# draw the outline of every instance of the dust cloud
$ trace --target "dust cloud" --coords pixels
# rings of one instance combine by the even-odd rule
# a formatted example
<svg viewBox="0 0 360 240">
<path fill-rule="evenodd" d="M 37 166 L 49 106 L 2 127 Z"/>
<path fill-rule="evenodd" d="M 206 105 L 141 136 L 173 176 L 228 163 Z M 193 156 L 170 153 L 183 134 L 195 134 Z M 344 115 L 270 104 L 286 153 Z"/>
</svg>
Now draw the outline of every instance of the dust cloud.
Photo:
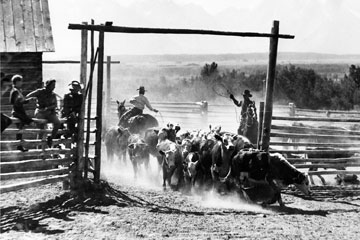
<svg viewBox="0 0 360 240">
<path fill-rule="evenodd" d="M 126 163 L 121 163 L 116 159 L 112 162 L 107 161 L 106 156 L 102 158 L 105 159 L 102 163 L 102 168 L 101 177 L 102 179 L 114 184 L 127 187 L 134 187 L 139 189 L 139 191 L 150 191 L 159 192 L 159 196 L 164 191 L 162 185 L 162 173 L 159 168 L 156 158 L 150 156 L 150 163 L 149 168 L 146 172 L 143 165 L 139 167 L 138 176 L 135 180 L 133 168 L 131 163 L 127 158 Z M 250 204 L 239 198 L 239 196 L 231 193 L 224 195 L 219 194 L 211 190 L 205 191 L 201 191 L 192 189 L 191 193 L 187 193 L 186 196 L 190 202 L 197 206 L 210 209 L 217 209 L 233 211 L 258 213 L 261 214 L 268 214 L 272 211 L 262 208 L 261 206 L 254 204 Z M 176 182 L 178 179 L 172 177 L 172 182 Z M 167 191 L 173 191 L 167 186 Z"/>
</svg>

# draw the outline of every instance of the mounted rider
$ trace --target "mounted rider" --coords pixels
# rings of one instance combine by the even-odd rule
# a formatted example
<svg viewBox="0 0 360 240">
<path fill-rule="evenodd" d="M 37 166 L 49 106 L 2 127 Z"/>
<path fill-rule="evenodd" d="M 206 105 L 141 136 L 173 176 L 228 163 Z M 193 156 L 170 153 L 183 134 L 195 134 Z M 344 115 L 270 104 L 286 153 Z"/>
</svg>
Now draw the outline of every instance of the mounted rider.
<svg viewBox="0 0 360 240">
<path fill-rule="evenodd" d="M 119 125 L 126 127 L 126 125 L 129 119 L 134 116 L 143 114 L 143 109 L 144 111 L 145 106 L 150 110 L 155 112 L 156 114 L 159 110 L 154 109 L 151 105 L 148 99 L 144 96 L 145 92 L 146 91 L 144 86 L 140 86 L 137 90 L 139 91 L 139 94 L 131 98 L 129 102 L 134 106 L 132 107 L 128 110 L 121 116 L 119 121 Z"/>
<path fill-rule="evenodd" d="M 247 88 L 243 93 L 243 101 L 240 101 L 236 100 L 233 94 L 230 94 L 230 98 L 234 103 L 236 106 L 241 107 L 241 114 L 240 125 L 238 129 L 238 133 L 239 135 L 243 135 L 243 130 L 245 126 L 246 122 L 245 122 L 248 106 L 252 104 L 255 106 L 255 101 L 251 101 L 253 100 L 249 99 L 253 96 Z"/>
</svg>

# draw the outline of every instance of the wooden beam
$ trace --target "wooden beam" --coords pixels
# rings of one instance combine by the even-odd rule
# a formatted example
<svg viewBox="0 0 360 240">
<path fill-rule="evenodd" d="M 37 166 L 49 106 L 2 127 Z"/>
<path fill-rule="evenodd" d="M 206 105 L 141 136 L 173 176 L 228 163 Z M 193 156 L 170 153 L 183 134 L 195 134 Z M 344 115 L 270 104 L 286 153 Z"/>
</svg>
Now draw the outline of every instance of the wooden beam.
<svg viewBox="0 0 360 240">
<path fill-rule="evenodd" d="M 328 164 L 324 163 L 320 163 L 302 164 L 292 164 L 297 168 L 329 168 L 336 169 L 350 167 L 359 167 L 360 165 L 360 163 L 348 163 L 344 162 L 342 163 L 330 163 Z"/>
<path fill-rule="evenodd" d="M 278 146 L 297 147 L 301 147 L 299 146 L 308 147 L 325 147 L 344 148 L 359 147 L 360 145 L 360 143 L 320 143 L 302 142 L 287 142 L 275 141 L 271 141 L 270 144 L 270 146 Z"/>
<path fill-rule="evenodd" d="M 278 44 L 278 37 L 276 37 L 279 32 L 279 22 L 274 20 L 273 25 L 271 32 L 274 36 L 270 38 L 269 62 L 268 65 L 266 82 L 265 109 L 264 115 L 263 126 L 262 140 L 261 149 L 268 152 L 269 147 L 271 127 L 272 116 L 273 106 L 273 92 L 275 81 L 276 68 L 276 64 Z"/>
<path fill-rule="evenodd" d="M 82 61 L 70 60 L 43 60 L 42 63 L 45 64 L 80 64 L 81 62 Z M 120 61 L 104 61 L 104 64 L 120 64 Z M 88 64 L 92 63 L 90 61 L 86 61 L 87 65 Z M 98 63 L 97 61 L 96 63 Z"/>
<path fill-rule="evenodd" d="M 332 129 L 328 128 L 308 127 L 292 126 L 276 125 L 272 125 L 271 128 L 273 130 L 284 130 L 293 133 L 330 133 L 330 135 L 340 134 L 359 135 L 360 135 L 360 131 L 342 130 Z"/>
<path fill-rule="evenodd" d="M 348 142 L 353 141 L 360 141 L 360 135 L 327 135 L 321 134 L 323 135 L 316 134 L 318 135 L 313 134 L 309 134 L 291 133 L 283 133 L 273 132 L 269 135 L 272 137 L 292 138 L 299 138 L 318 139 L 338 139 L 347 140 Z"/>
<path fill-rule="evenodd" d="M 74 150 L 70 149 L 65 149 L 51 148 L 47 148 L 43 151 L 42 149 L 30 149 L 30 150 L 26 152 L 22 152 L 18 150 L 10 151 L 1 151 L 0 154 L 1 161 L 4 162 L 18 161 L 20 158 L 25 157 L 38 157 L 36 158 L 49 156 L 52 154 L 68 154 L 72 152 Z"/>
<path fill-rule="evenodd" d="M 349 122 L 360 123 L 360 118 L 337 118 L 319 117 L 291 117 L 277 116 L 273 116 L 272 119 L 273 120 L 293 121 L 314 121 L 333 122 Z"/>
<path fill-rule="evenodd" d="M 360 173 L 360 171 L 341 170 L 325 170 L 323 171 L 310 171 L 309 170 L 308 175 L 327 175 L 344 174 L 350 174 L 348 175 L 352 174 L 359 175 Z"/>
<path fill-rule="evenodd" d="M 1 181 L 15 179 L 21 178 L 38 177 L 48 176 L 55 175 L 61 175 L 69 172 L 69 169 L 67 168 L 63 168 L 59 169 L 54 169 L 37 171 L 21 172 L 5 173 L 1 173 L 0 175 L 0 179 Z"/>
<path fill-rule="evenodd" d="M 218 31 L 214 30 L 187 29 L 180 29 L 158 28 L 154 28 L 132 27 L 116 26 L 94 25 L 72 24 L 69 24 L 68 29 L 77 30 L 83 30 L 83 29 L 102 32 L 115 32 L 122 33 L 145 34 L 191 34 L 212 35 L 227 36 L 250 37 L 273 37 L 287 39 L 294 39 L 294 35 L 288 35 L 280 34 L 272 32 L 271 34 L 267 33 L 245 32 Z"/>
<path fill-rule="evenodd" d="M 319 155 L 332 154 L 352 154 L 359 153 L 360 151 L 360 149 L 354 150 L 283 150 L 271 149 L 270 152 L 274 153 L 278 152 L 284 154 L 315 154 Z"/>
<path fill-rule="evenodd" d="M 3 173 L 15 172 L 20 171 L 39 170 L 43 170 L 55 167 L 58 165 L 64 165 L 68 166 L 69 165 L 73 162 L 73 158 L 63 158 L 59 159 L 36 159 L 19 161 L 11 162 L 0 162 L 0 172 Z"/>
<path fill-rule="evenodd" d="M 19 183 L 8 185 L 3 185 L 3 183 L 0 187 L 0 194 L 6 193 L 8 192 L 15 191 L 27 188 L 33 187 L 37 187 L 42 185 L 49 184 L 65 180 L 69 178 L 69 174 L 63 174 L 65 175 L 55 176 L 50 177 L 43 179 L 38 179 L 30 181 Z"/>
</svg>

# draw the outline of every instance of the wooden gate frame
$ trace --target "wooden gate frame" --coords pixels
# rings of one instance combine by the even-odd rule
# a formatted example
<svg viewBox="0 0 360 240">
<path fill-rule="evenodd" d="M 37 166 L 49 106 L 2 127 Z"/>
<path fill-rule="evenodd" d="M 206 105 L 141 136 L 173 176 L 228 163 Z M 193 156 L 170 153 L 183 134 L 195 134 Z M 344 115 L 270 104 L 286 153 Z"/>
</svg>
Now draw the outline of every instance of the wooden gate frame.
<svg viewBox="0 0 360 240">
<path fill-rule="evenodd" d="M 294 35 L 289 35 L 279 34 L 279 21 L 273 21 L 273 25 L 271 33 L 241 32 L 235 32 L 208 30 L 190 29 L 173 29 L 151 28 L 140 28 L 117 26 L 112 26 L 112 22 L 106 22 L 105 25 L 69 24 L 68 29 L 82 31 L 81 38 L 82 45 L 81 52 L 81 80 L 85 86 L 86 79 L 87 45 L 87 31 L 91 31 L 93 36 L 94 31 L 99 32 L 98 50 L 97 95 L 96 122 L 96 128 L 95 159 L 94 181 L 99 182 L 100 178 L 101 156 L 102 115 L 103 99 L 102 100 L 103 86 L 103 82 L 104 42 L 104 36 L 105 32 L 131 33 L 134 34 L 191 34 L 214 35 L 227 36 L 250 37 L 263 37 L 270 38 L 270 48 L 266 82 L 266 94 L 264 120 L 260 123 L 262 131 L 259 136 L 261 140 L 261 149 L 267 151 L 269 147 L 273 101 L 273 90 L 275 78 L 278 38 L 289 39 L 294 39 Z M 87 176 L 86 168 L 87 162 L 83 157 L 83 148 L 80 143 L 78 150 L 78 169 L 80 173 L 85 172 L 85 176 Z M 82 116 L 80 128 L 83 131 L 84 123 L 84 115 Z M 79 135 L 79 144 L 83 139 L 83 132 Z M 89 158 L 85 153 L 85 159 Z M 94 59 L 92 54 L 92 63 Z M 86 107 L 83 104 L 83 109 Z"/>
</svg>

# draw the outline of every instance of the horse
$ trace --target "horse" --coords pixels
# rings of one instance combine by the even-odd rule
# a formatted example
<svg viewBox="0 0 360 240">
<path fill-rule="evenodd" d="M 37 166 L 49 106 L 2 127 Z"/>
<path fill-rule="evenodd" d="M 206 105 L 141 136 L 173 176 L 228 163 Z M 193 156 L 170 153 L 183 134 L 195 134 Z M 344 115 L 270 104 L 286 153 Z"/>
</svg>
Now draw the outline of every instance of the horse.
<svg viewBox="0 0 360 240">
<path fill-rule="evenodd" d="M 125 106 L 125 101 L 127 100 L 125 100 L 121 102 L 117 101 L 118 107 L 118 113 L 119 121 L 118 126 L 121 126 L 125 128 L 128 128 L 131 133 L 133 134 L 137 134 L 142 133 L 147 129 L 155 127 L 158 127 L 159 125 L 158 121 L 152 115 L 148 114 L 142 114 L 132 117 L 128 120 L 126 124 L 120 124 L 120 119 L 123 114 L 128 110 Z"/>
<path fill-rule="evenodd" d="M 252 103 L 248 105 L 246 113 L 243 115 L 245 116 L 242 120 L 243 122 L 242 135 L 246 137 L 250 140 L 251 143 L 255 144 L 257 143 L 258 131 L 258 124 L 257 114 L 256 110 L 255 103 Z"/>
</svg>

